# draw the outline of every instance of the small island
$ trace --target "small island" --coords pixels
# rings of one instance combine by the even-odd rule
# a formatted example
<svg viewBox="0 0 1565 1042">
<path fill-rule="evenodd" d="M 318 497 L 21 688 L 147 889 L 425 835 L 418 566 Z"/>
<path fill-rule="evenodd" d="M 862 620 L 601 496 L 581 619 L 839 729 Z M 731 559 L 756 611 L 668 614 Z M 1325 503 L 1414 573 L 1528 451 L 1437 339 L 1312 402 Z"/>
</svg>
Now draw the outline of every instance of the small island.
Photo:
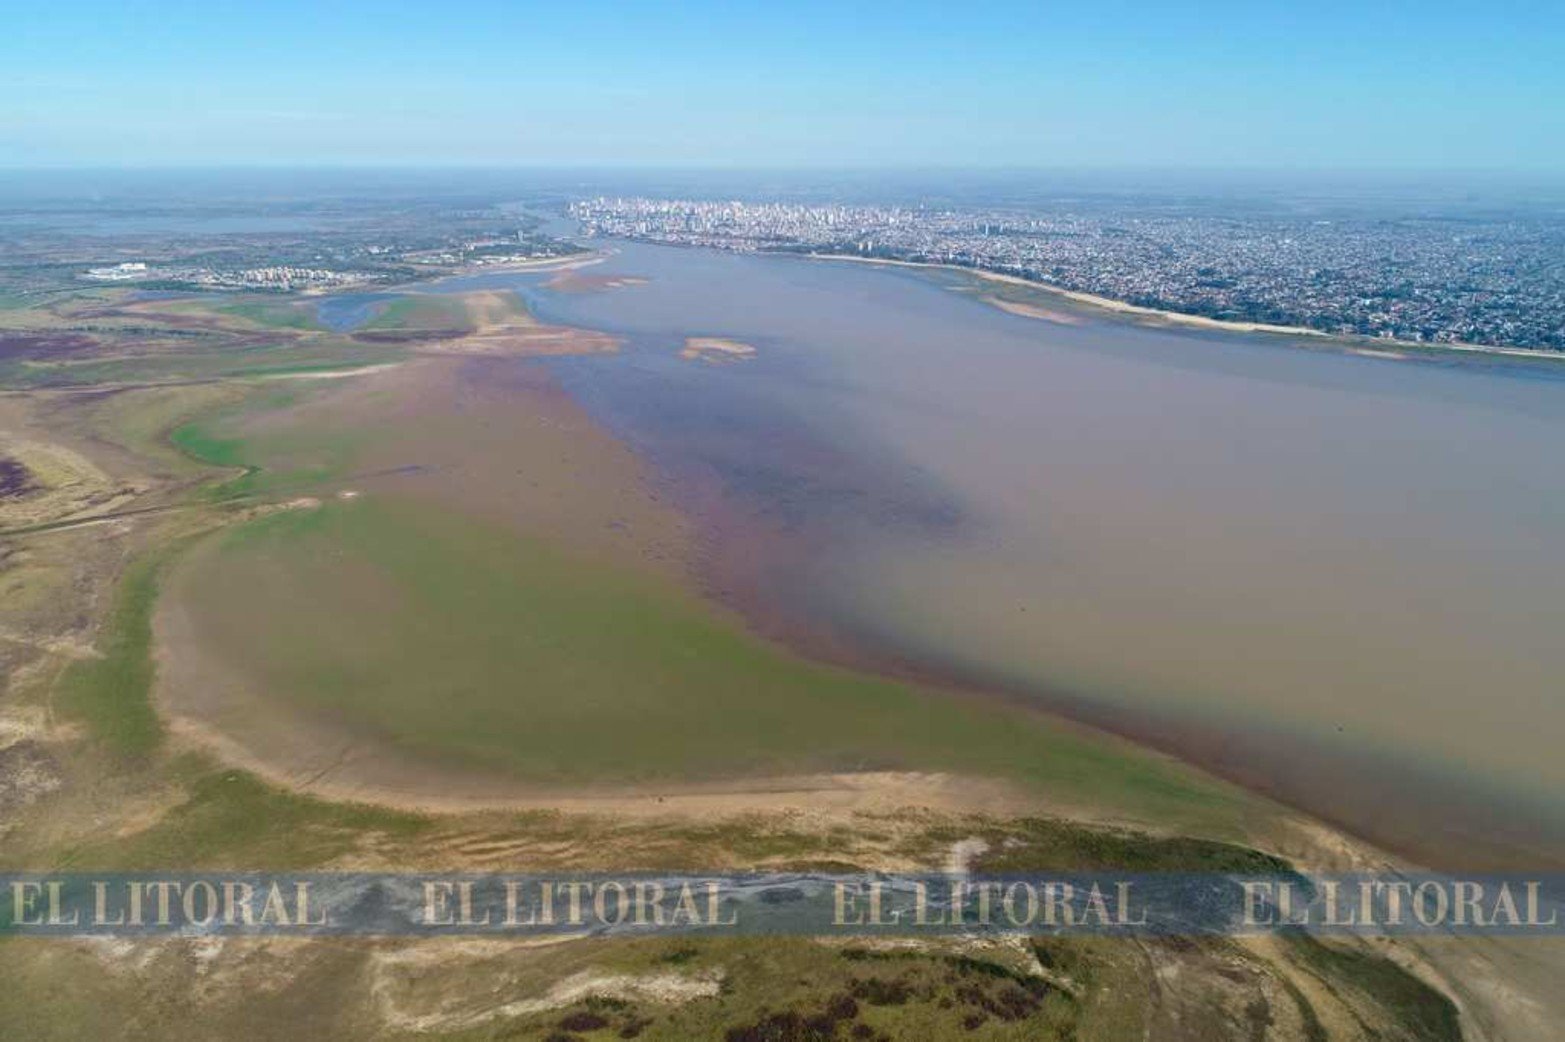
<svg viewBox="0 0 1565 1042">
<path fill-rule="evenodd" d="M 679 355 L 683 359 L 690 361 L 701 361 L 711 364 L 725 364 L 748 360 L 755 356 L 756 350 L 753 346 L 731 339 L 712 337 L 688 337 Z"/>
</svg>

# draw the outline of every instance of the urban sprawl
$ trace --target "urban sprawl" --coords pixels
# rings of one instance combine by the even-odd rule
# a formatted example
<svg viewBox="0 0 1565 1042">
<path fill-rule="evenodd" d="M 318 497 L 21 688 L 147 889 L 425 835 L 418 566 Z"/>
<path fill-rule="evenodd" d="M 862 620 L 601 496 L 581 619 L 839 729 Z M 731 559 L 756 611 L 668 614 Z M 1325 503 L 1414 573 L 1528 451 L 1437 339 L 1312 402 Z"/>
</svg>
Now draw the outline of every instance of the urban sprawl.
<svg viewBox="0 0 1565 1042">
<path fill-rule="evenodd" d="M 1264 214 L 1237 217 L 1146 212 L 1085 213 L 610 198 L 597 198 L 571 206 L 585 233 L 733 250 L 829 253 L 954 265 L 1019 276 L 1052 286 L 1153 308 L 1223 319 L 1307 327 L 1329 333 L 1405 340 L 1565 350 L 1565 221 L 1533 218 L 1403 219 L 1293 217 Z"/>
</svg>

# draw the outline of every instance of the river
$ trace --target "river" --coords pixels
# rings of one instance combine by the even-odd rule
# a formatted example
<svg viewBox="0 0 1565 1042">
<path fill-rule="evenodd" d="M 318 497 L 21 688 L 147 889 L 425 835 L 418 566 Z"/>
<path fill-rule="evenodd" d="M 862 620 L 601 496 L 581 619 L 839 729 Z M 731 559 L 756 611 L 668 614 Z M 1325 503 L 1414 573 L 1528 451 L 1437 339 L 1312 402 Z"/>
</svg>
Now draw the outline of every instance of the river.
<svg viewBox="0 0 1565 1042">
<path fill-rule="evenodd" d="M 546 275 L 486 275 L 445 284 L 517 288 L 540 318 L 624 335 L 624 353 L 555 364 L 565 387 L 662 469 L 676 493 L 712 521 L 714 584 L 768 625 L 817 636 L 1069 714 L 1169 750 L 1410 856 L 1443 867 L 1565 867 L 1565 478 L 1565 366 L 1497 360 L 1405 361 L 1297 345 L 1265 335 L 1152 328 L 1067 308 L 1070 324 L 1008 314 L 976 298 L 967 278 L 838 262 L 619 243 L 592 275 L 637 275 L 649 281 L 590 293 L 549 290 Z M 756 347 L 755 358 L 719 366 L 677 357 L 686 336 L 728 337 Z"/>
</svg>

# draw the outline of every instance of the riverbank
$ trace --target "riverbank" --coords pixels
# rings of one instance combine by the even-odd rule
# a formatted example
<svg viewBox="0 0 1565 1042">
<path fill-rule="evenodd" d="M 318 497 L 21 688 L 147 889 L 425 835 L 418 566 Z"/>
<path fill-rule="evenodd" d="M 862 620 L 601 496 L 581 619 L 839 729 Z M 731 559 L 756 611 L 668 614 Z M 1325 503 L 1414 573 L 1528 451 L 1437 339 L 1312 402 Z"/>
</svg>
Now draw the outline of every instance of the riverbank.
<svg viewBox="0 0 1565 1042">
<path fill-rule="evenodd" d="M 1348 337 L 1307 327 L 1217 319 L 1183 312 L 1148 307 L 1094 294 L 1066 289 L 1018 276 L 958 265 L 855 256 L 848 254 L 807 253 L 800 255 L 815 260 L 842 261 L 871 265 L 962 273 L 992 283 L 1022 287 L 1068 302 L 1149 324 L 1175 325 L 1196 329 L 1309 338 L 1339 345 L 1346 351 L 1372 356 L 1400 359 L 1411 356 L 1392 354 L 1385 348 L 1437 352 L 1445 351 L 1565 362 L 1565 353 L 1460 342 L 1440 343 L 1373 337 Z M 1025 313 L 1005 306 L 999 301 L 989 302 L 1013 313 Z M 1029 316 L 1050 319 L 1047 315 Z"/>
</svg>

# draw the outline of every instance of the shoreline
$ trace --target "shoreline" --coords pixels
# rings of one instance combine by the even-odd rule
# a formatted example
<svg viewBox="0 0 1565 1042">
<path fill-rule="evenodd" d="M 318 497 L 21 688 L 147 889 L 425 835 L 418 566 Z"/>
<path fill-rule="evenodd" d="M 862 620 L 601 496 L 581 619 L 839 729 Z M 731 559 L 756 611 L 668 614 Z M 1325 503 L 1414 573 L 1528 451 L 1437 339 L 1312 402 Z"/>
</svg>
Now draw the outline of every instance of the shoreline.
<svg viewBox="0 0 1565 1042">
<path fill-rule="evenodd" d="M 1027 288 L 1131 320 L 1152 320 L 1140 324 L 1164 324 L 1234 333 L 1254 333 L 1319 340 L 1355 354 L 1405 361 L 1415 356 L 1399 353 L 1406 351 L 1446 352 L 1555 361 L 1565 361 L 1565 352 L 1459 342 L 1440 343 L 1330 333 L 1308 327 L 1218 319 L 1182 312 L 1153 308 L 999 272 L 961 265 L 856 256 L 849 254 L 769 252 L 773 256 L 797 256 L 812 260 L 841 261 L 870 265 L 963 273 L 985 281 Z"/>
<path fill-rule="evenodd" d="M 159 698 L 157 710 L 182 748 L 214 757 L 221 764 L 247 772 L 278 788 L 328 802 L 376 806 L 405 812 L 443 816 L 548 812 L 638 821 L 698 818 L 733 820 L 768 814 L 795 816 L 803 814 L 849 823 L 858 815 L 930 811 L 953 815 L 1046 816 L 1109 829 L 1157 830 L 1156 822 L 1047 799 L 1002 779 L 938 770 L 878 770 L 742 776 L 704 780 L 578 786 L 536 783 L 478 772 L 464 774 L 436 765 L 414 765 L 382 750 L 349 745 L 315 762 L 286 765 L 249 748 L 207 722 L 186 714 Z M 1300 816 L 1287 820 L 1316 825 L 1313 819 Z M 1363 847 L 1368 856 L 1382 855 L 1373 847 Z M 1188 835 L 1184 830 L 1168 829 L 1166 835 Z"/>
</svg>

